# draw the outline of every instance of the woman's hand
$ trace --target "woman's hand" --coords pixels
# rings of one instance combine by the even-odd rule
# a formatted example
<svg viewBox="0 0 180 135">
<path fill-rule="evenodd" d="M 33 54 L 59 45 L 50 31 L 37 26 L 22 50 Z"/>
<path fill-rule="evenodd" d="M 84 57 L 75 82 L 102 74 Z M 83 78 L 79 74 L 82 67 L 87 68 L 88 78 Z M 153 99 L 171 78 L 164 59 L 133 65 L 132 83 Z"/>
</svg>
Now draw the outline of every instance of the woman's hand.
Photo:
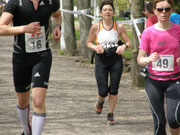
<svg viewBox="0 0 180 135">
<path fill-rule="evenodd" d="M 95 47 L 95 51 L 99 54 L 103 54 L 104 53 L 104 49 L 102 45 L 99 45 Z"/>
<path fill-rule="evenodd" d="M 121 45 L 123 46 L 118 46 L 116 52 L 118 55 L 122 54 L 125 50 L 126 49 L 126 45 Z"/>
<path fill-rule="evenodd" d="M 157 61 L 160 57 L 158 53 L 156 52 L 152 53 L 148 58 L 151 62 L 153 62 Z"/>
</svg>

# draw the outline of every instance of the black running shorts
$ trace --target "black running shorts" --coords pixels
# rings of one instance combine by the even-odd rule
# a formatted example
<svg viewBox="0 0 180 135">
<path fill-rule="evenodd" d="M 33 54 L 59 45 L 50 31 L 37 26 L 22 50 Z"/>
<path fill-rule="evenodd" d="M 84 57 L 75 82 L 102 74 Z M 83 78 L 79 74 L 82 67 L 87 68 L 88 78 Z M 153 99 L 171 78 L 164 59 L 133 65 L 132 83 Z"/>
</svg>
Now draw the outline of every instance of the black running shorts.
<svg viewBox="0 0 180 135">
<path fill-rule="evenodd" d="M 51 51 L 49 48 L 48 50 L 36 53 L 13 53 L 13 62 L 12 60 L 13 66 L 13 79 L 16 93 L 17 92 L 25 92 L 29 90 L 30 90 L 31 86 L 34 88 L 34 87 L 38 87 L 47 88 L 48 86 L 48 84 L 50 72 L 52 61 L 52 56 Z"/>
</svg>

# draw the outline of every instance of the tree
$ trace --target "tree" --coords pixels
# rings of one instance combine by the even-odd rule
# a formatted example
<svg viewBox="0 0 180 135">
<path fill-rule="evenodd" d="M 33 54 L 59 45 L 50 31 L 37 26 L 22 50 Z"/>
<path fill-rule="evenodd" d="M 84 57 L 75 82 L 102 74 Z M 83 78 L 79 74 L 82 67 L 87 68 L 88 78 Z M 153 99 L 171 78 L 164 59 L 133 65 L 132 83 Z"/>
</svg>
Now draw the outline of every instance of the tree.
<svg viewBox="0 0 180 135">
<path fill-rule="evenodd" d="M 114 0 L 114 3 L 116 10 L 117 8 L 119 13 L 118 14 L 119 16 L 123 16 L 124 12 L 129 9 L 130 9 L 130 0 Z"/>
<path fill-rule="evenodd" d="M 174 10 L 176 13 L 180 14 L 180 1 L 178 0 L 174 0 L 175 5 Z"/>
<path fill-rule="evenodd" d="M 97 2 L 99 5 L 98 6 L 105 0 L 97 0 Z M 113 2 L 113 0 L 106 0 L 109 1 Z"/>
<path fill-rule="evenodd" d="M 74 20 L 74 15 L 67 13 L 63 13 L 63 20 L 65 25 L 64 26 L 64 32 L 65 30 L 64 34 L 65 44 L 66 45 L 65 50 L 65 54 L 71 55 L 71 56 L 75 55 L 75 52 L 77 48 L 76 43 L 75 33 Z M 73 10 L 73 0 L 63 0 L 63 9 L 69 10 Z"/>
<path fill-rule="evenodd" d="M 79 15 L 80 32 L 80 42 L 81 50 L 81 54 L 84 58 L 88 58 L 91 54 L 90 50 L 86 47 L 86 41 L 88 37 L 90 28 L 92 24 L 91 23 L 91 18 L 87 17 L 84 15 Z M 88 9 L 90 8 L 90 0 L 79 0 L 77 1 L 78 3 L 78 8 L 79 10 Z"/>
<path fill-rule="evenodd" d="M 139 73 L 141 68 L 142 67 L 138 66 L 137 61 L 137 57 L 139 48 L 137 47 L 139 47 L 139 43 L 136 32 L 134 26 L 132 30 L 133 38 L 132 49 L 131 66 L 131 72 L 132 84 L 133 86 L 137 86 L 139 87 L 144 86 L 144 78 L 140 76 L 141 75 Z M 143 16 L 142 11 L 144 8 L 144 0 L 132 0 L 132 15 L 134 19 L 144 17 L 144 14 Z M 137 24 L 141 34 L 144 29 L 144 23 L 139 23 L 141 24 Z"/>
<path fill-rule="evenodd" d="M 130 8 L 129 5 L 130 5 L 130 1 L 128 0 L 114 0 L 114 4 L 116 8 L 117 7 L 123 11 L 125 11 L 125 10 Z"/>
</svg>

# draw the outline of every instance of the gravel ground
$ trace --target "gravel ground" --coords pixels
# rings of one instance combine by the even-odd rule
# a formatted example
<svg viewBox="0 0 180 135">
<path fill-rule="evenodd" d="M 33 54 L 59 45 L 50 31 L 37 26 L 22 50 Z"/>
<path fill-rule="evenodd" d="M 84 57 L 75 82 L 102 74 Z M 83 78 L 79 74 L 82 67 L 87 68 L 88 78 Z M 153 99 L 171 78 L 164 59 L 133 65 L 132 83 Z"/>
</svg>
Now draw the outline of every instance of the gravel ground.
<svg viewBox="0 0 180 135">
<path fill-rule="evenodd" d="M 67 57 L 58 55 L 57 50 L 52 48 L 53 56 L 53 61 L 50 80 L 49 87 L 47 94 L 46 102 L 47 114 L 47 120 L 46 124 L 44 128 L 43 135 L 153 135 L 153 122 L 151 114 L 144 89 L 134 88 L 130 87 L 130 75 L 127 73 L 123 73 L 121 82 L 119 90 L 119 96 L 118 103 L 115 110 L 114 114 L 116 122 L 115 126 L 108 126 L 106 123 L 106 117 L 108 108 L 108 104 L 106 99 L 103 111 L 101 115 L 97 115 L 94 110 L 93 107 L 96 100 L 97 93 L 97 89 L 94 74 L 94 65 L 86 64 L 78 61 L 78 57 Z M 0 135 L 21 135 L 22 129 L 19 120 L 17 116 L 16 105 L 16 98 L 13 86 L 12 77 L 11 53 L 12 51 L 12 37 L 10 36 L 8 37 L 0 37 L 0 98 Z M 31 109 L 31 116 L 32 114 L 32 107 Z"/>
</svg>

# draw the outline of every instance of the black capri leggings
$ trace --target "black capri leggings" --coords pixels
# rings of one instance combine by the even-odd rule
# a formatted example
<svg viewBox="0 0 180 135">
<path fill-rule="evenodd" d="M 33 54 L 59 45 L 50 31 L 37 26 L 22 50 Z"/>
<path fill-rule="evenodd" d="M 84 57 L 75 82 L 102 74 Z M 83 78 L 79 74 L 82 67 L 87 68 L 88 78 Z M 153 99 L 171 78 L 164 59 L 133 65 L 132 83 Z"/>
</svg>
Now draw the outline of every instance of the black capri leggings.
<svg viewBox="0 0 180 135">
<path fill-rule="evenodd" d="M 166 129 L 165 131 L 166 123 L 166 119 L 164 105 L 164 97 L 166 97 L 167 111 L 167 117 L 168 123 L 171 128 L 175 129 L 180 127 L 180 79 L 176 80 L 160 81 L 154 80 L 148 77 L 146 80 L 146 90 L 147 96 L 149 101 L 153 116 L 154 122 L 154 134 L 157 135 L 166 135 Z"/>
<path fill-rule="evenodd" d="M 108 61 L 106 61 L 104 60 L 102 55 L 96 55 L 95 64 L 95 75 L 97 83 L 98 88 L 98 92 L 101 97 L 106 97 L 108 94 L 109 93 L 112 95 L 116 95 L 118 94 L 118 90 L 122 73 L 123 69 L 122 55 L 118 55 L 108 59 Z M 108 75 L 110 75 L 110 86 L 108 86 Z"/>
</svg>

